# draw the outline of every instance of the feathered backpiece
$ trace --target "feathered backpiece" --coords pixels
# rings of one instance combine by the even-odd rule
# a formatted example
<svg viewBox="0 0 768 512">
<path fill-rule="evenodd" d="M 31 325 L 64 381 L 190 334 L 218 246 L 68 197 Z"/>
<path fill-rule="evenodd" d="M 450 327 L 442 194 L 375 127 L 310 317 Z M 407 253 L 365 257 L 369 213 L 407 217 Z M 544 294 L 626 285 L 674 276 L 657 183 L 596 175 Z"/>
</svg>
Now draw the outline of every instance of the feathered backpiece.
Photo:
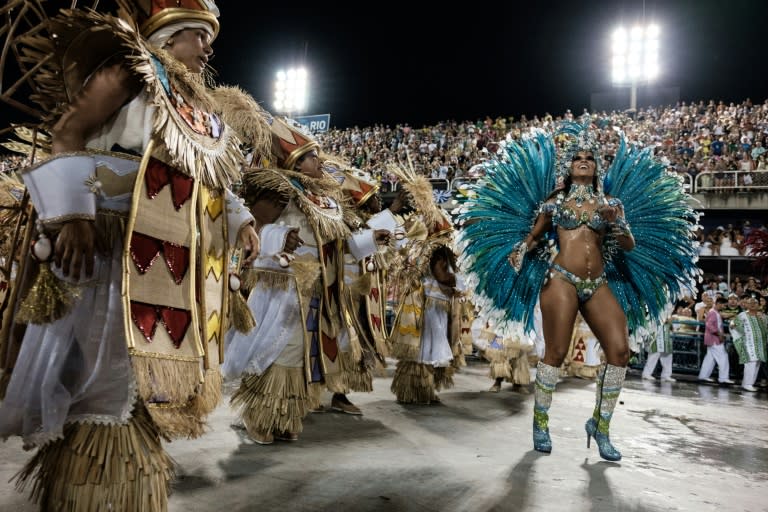
<svg viewBox="0 0 768 512">
<path fill-rule="evenodd" d="M 520 274 L 515 271 L 506 259 L 513 247 L 530 233 L 539 206 L 553 191 L 556 181 L 556 153 L 553 138 L 541 130 L 534 130 L 519 140 L 508 140 L 494 159 L 484 163 L 485 177 L 471 186 L 473 196 L 459 209 L 459 243 L 460 265 L 474 294 L 473 301 L 501 331 L 511 330 L 515 322 L 522 322 L 528 331 L 533 330 L 534 310 L 548 265 L 548 254 L 545 243 L 540 245 L 541 249 L 527 253 Z"/>
<path fill-rule="evenodd" d="M 604 189 L 606 195 L 618 198 L 622 201 L 626 219 L 631 228 L 636 244 L 632 251 L 626 252 L 619 249 L 612 235 L 606 235 L 604 245 L 605 270 L 611 289 L 626 313 L 630 330 L 646 323 L 646 317 L 655 322 L 662 318 L 667 305 L 685 296 L 699 278 L 702 271 L 695 265 L 698 260 L 698 245 L 694 235 L 700 215 L 693 209 L 694 199 L 684 191 L 680 176 L 667 171 L 665 165 L 653 157 L 653 147 L 642 148 L 628 144 L 620 131 L 620 141 L 616 155 L 605 176 Z"/>
</svg>

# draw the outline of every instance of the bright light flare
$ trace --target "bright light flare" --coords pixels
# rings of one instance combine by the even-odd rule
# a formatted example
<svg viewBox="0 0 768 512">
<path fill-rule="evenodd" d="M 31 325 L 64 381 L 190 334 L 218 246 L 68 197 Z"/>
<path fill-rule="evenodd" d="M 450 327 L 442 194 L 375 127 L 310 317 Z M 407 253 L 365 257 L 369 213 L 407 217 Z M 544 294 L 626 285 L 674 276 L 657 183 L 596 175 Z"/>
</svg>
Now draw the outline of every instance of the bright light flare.
<svg viewBox="0 0 768 512">
<path fill-rule="evenodd" d="M 287 113 L 297 113 L 305 110 L 307 105 L 308 73 L 305 68 L 292 68 L 294 69 L 281 70 L 276 73 L 275 89 L 273 106 L 277 111 Z"/>
<path fill-rule="evenodd" d="M 619 27 L 612 32 L 611 39 L 612 58 L 611 63 L 611 77 L 614 84 L 619 85 L 635 84 L 656 79 L 660 71 L 659 61 L 661 28 L 656 24 L 651 24 L 645 27 L 638 25 L 629 28 Z"/>
</svg>

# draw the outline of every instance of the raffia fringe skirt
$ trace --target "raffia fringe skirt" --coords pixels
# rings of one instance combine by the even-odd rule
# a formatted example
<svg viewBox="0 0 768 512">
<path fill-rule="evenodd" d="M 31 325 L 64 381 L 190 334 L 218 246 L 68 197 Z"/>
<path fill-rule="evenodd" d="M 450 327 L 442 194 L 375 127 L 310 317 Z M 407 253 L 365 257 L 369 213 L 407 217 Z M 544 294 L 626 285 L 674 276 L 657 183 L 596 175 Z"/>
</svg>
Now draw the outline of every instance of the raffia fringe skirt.
<svg viewBox="0 0 768 512">
<path fill-rule="evenodd" d="M 247 430 L 251 434 L 258 432 L 267 433 L 274 431 L 300 433 L 303 428 L 302 421 L 312 407 L 314 401 L 308 392 L 303 367 L 290 368 L 272 364 L 263 375 L 246 375 L 242 380 L 240 387 L 232 396 L 231 403 L 243 420 Z"/>
<path fill-rule="evenodd" d="M 167 510 L 169 483 L 173 476 L 173 461 L 162 447 L 158 430 L 144 406 L 140 404 L 133 410 L 133 416 L 126 425 L 106 425 L 90 423 L 72 423 L 64 426 L 64 438 L 45 444 L 15 477 L 17 490 L 23 491 L 31 485 L 31 499 L 40 504 L 41 511 L 72 512 L 100 512 L 110 510 L 132 512 L 162 512 Z"/>
</svg>

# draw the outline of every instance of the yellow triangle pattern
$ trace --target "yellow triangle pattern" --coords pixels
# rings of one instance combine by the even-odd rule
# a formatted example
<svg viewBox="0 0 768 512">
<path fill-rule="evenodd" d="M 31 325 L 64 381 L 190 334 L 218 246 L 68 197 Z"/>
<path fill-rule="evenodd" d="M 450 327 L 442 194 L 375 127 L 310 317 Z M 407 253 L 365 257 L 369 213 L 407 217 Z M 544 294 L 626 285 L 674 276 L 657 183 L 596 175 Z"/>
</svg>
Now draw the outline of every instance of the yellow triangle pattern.
<svg viewBox="0 0 768 512">
<path fill-rule="evenodd" d="M 205 272 L 206 278 L 211 274 L 213 274 L 216 281 L 220 281 L 224 270 L 224 255 L 217 256 L 213 253 L 209 253 L 206 257 L 205 268 Z"/>
<path fill-rule="evenodd" d="M 206 331 L 208 335 L 207 341 L 211 341 L 214 337 L 218 343 L 219 340 L 219 336 L 221 325 L 221 319 L 219 315 L 218 311 L 214 311 L 209 317 L 207 322 Z"/>
<path fill-rule="evenodd" d="M 223 196 L 219 196 L 215 198 L 211 198 L 207 196 L 206 208 L 212 220 L 215 221 L 221 214 L 223 210 L 223 206 L 224 202 L 223 200 Z"/>
</svg>

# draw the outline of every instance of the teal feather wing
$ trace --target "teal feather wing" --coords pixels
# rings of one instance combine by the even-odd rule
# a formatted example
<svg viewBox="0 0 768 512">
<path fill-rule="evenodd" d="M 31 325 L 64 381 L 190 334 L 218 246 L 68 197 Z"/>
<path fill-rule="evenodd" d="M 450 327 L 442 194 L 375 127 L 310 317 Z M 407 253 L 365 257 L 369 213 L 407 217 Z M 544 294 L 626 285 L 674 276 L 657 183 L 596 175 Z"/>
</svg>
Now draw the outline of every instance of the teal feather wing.
<svg viewBox="0 0 768 512">
<path fill-rule="evenodd" d="M 539 207 L 555 186 L 555 149 L 551 138 L 541 131 L 537 131 L 519 141 L 508 141 L 496 157 L 485 164 L 486 177 L 473 186 L 474 197 L 462 206 L 459 215 L 460 232 L 459 239 L 462 269 L 467 277 L 467 282 L 474 292 L 473 302 L 501 329 L 514 323 L 523 323 L 528 331 L 533 329 L 533 312 L 548 266 L 548 253 L 545 248 L 529 252 L 526 256 L 520 274 L 514 270 L 507 259 L 514 246 L 525 239 L 530 232 Z"/>
<path fill-rule="evenodd" d="M 606 194 L 620 199 L 623 205 L 625 217 L 631 228 L 636 244 L 632 251 L 626 252 L 619 249 L 612 235 L 606 236 L 605 269 L 611 289 L 626 313 L 630 332 L 647 322 L 646 315 L 654 321 L 659 320 L 668 304 L 688 293 L 692 282 L 699 278 L 700 271 L 696 266 L 698 248 L 693 235 L 699 217 L 692 205 L 692 199 L 685 193 L 680 179 L 667 171 L 664 164 L 653 158 L 652 148 L 641 149 L 628 145 L 622 136 L 616 156 L 605 177 L 604 190 Z"/>
</svg>

